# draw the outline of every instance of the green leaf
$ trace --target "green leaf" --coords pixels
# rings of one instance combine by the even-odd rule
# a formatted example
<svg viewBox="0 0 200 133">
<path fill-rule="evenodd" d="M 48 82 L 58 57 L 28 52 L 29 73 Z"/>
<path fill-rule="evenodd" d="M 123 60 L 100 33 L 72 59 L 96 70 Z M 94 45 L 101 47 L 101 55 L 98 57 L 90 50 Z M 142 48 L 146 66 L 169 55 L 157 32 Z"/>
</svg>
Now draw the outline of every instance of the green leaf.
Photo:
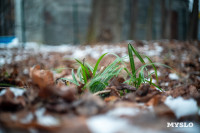
<svg viewBox="0 0 200 133">
<path fill-rule="evenodd" d="M 130 44 L 129 43 L 130 47 L 134 53 L 141 62 L 141 63 L 145 64 L 145 62 L 141 56 L 134 47 Z"/>
<path fill-rule="evenodd" d="M 128 44 L 128 51 L 130 63 L 131 68 L 132 72 L 132 76 L 136 78 L 136 74 L 134 74 L 135 72 L 135 67 L 134 60 L 132 52 L 131 44 Z"/>
<path fill-rule="evenodd" d="M 75 76 L 73 68 L 71 74 L 72 74 L 73 80 L 76 84 L 77 85 L 79 86 L 80 85 Z"/>
<path fill-rule="evenodd" d="M 78 76 L 81 83 L 84 83 L 83 78 L 81 72 L 81 65 L 77 70 L 77 76 Z"/>
<path fill-rule="evenodd" d="M 16 87 L 16 85 L 14 85 L 6 83 L 0 83 L 0 87 Z"/>
<path fill-rule="evenodd" d="M 130 72 L 129 72 L 127 68 L 124 68 L 124 69 L 128 74 L 130 77 L 132 76 Z"/>
<path fill-rule="evenodd" d="M 157 85 L 158 83 L 158 81 L 157 70 L 154 64 L 152 64 L 153 69 L 154 68 L 156 79 Z M 147 56 L 144 56 L 152 63 L 153 63 L 151 59 Z"/>
<path fill-rule="evenodd" d="M 91 72 L 93 72 L 94 69 L 90 64 L 86 63 L 87 68 L 88 67 Z"/>
<path fill-rule="evenodd" d="M 93 71 L 93 78 L 96 74 L 96 72 L 98 68 L 98 66 L 100 62 L 105 55 L 107 55 L 107 53 L 106 53 L 102 55 L 101 56 L 97 61 Z"/>
<path fill-rule="evenodd" d="M 82 74 L 85 85 L 87 82 L 87 78 L 90 78 L 90 74 L 88 68 L 87 70 L 87 66 L 86 68 L 83 63 L 76 59 L 75 59 L 81 66 L 82 70 Z"/>
</svg>

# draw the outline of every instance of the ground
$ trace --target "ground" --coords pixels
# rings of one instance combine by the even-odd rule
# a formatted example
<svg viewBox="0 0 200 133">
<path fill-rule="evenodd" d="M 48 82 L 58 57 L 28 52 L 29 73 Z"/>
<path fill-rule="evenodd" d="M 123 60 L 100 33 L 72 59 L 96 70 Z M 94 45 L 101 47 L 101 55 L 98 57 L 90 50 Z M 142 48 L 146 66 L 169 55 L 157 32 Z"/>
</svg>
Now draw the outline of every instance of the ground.
<svg viewBox="0 0 200 133">
<path fill-rule="evenodd" d="M 200 42 L 186 42 L 161 40 L 163 41 L 143 41 L 131 42 L 136 49 L 142 54 L 148 55 L 154 61 L 170 66 L 173 70 L 162 66 L 157 66 L 158 72 L 158 83 L 163 91 L 158 90 L 158 88 L 143 83 L 138 89 L 128 85 L 129 93 L 124 92 L 123 81 L 129 78 L 123 70 L 118 77 L 114 77 L 109 83 L 105 90 L 110 90 L 102 95 L 93 94 L 87 89 L 83 91 L 81 87 L 65 82 L 59 79 L 65 77 L 71 78 L 71 69 L 74 68 L 76 73 L 77 64 L 74 58 L 87 62 L 94 66 L 95 63 L 102 54 L 107 52 L 111 53 L 115 53 L 121 57 L 127 57 L 123 60 L 130 70 L 127 49 L 127 42 L 115 44 L 98 44 L 90 46 L 74 46 L 70 45 L 52 46 L 37 45 L 34 43 L 27 43 L 25 49 L 21 49 L 12 47 L 0 48 L 0 119 L 0 132 L 29 132 L 33 133 L 42 132 L 67 132 L 82 133 L 86 132 L 103 133 L 113 133 L 122 132 L 126 133 L 139 132 L 187 132 L 195 133 L 200 130 Z M 100 63 L 101 67 L 109 64 L 116 58 L 109 54 Z M 172 122 L 183 122 L 184 129 L 181 125 L 170 127 Z M 140 67 L 141 63 L 135 58 L 136 69 Z M 152 72 L 152 67 L 147 68 Z M 152 82 L 157 82 L 154 78 Z"/>
</svg>

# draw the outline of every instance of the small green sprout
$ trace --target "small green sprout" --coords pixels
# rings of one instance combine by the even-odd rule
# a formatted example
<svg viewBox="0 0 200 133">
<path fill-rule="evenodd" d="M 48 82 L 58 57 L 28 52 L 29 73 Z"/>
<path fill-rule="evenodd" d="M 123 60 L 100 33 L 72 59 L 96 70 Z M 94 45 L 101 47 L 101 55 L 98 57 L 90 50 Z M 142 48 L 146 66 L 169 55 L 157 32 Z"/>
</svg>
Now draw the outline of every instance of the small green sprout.
<svg viewBox="0 0 200 133">
<path fill-rule="evenodd" d="M 153 63 L 151 59 L 147 56 L 146 55 L 140 55 L 134 47 L 130 44 L 128 44 L 128 51 L 130 63 L 131 71 L 130 73 L 127 68 L 124 68 L 124 69 L 128 74 L 130 77 L 130 79 L 124 82 L 128 82 L 131 85 L 136 86 L 134 87 L 139 88 L 141 84 L 145 83 L 149 83 L 149 84 L 154 86 L 158 88 L 159 90 L 164 91 L 158 86 L 158 79 L 157 70 L 155 66 L 156 65 L 160 65 L 170 68 L 170 67 L 164 64 L 158 63 Z M 143 65 L 139 68 L 136 70 L 133 56 L 133 52 L 135 55 L 140 61 Z M 152 66 L 154 70 L 154 72 L 150 73 L 148 71 L 147 66 Z M 156 78 L 157 84 L 153 83 L 152 82 L 152 76 L 154 73 Z M 151 63 L 145 63 L 144 59 L 143 58 L 144 58 L 145 58 Z M 144 75 L 147 73 L 147 76 Z M 138 78 L 137 76 L 138 73 Z M 142 56 L 144 57 L 142 58 L 142 57 Z"/>
<path fill-rule="evenodd" d="M 116 56 L 116 59 L 110 64 L 101 71 L 98 71 L 98 67 L 101 60 L 102 60 L 104 56 L 108 54 L 109 53 L 106 53 L 102 55 L 101 56 L 97 61 L 94 67 L 94 68 L 90 65 L 87 63 L 83 63 L 77 59 L 75 59 L 80 66 L 79 66 L 77 70 L 77 74 L 75 75 L 73 68 L 71 73 L 73 79 L 64 78 L 60 78 L 62 79 L 70 82 L 78 86 L 81 84 L 85 84 L 84 85 L 83 89 L 88 88 L 93 93 L 97 92 L 102 90 L 108 86 L 110 79 L 111 79 L 115 76 L 119 76 L 118 75 L 123 68 L 120 67 L 120 63 L 122 62 L 122 58 L 114 54 L 112 54 L 112 55 Z"/>
</svg>

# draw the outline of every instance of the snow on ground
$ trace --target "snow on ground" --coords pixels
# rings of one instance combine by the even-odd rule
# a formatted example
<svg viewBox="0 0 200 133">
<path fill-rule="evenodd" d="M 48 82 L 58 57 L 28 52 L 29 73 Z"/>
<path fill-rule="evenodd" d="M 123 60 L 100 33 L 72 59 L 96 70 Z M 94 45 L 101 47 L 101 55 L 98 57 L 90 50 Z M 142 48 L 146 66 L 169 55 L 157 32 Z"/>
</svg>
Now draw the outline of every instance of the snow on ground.
<svg viewBox="0 0 200 133">
<path fill-rule="evenodd" d="M 149 45 L 144 45 L 144 47 L 140 47 L 139 50 L 139 51 L 143 51 L 145 55 L 150 56 L 160 56 L 161 52 L 163 51 L 163 47 L 161 46 L 156 42 L 154 44 L 153 42 L 154 49 L 151 49 L 150 51 Z"/>
<path fill-rule="evenodd" d="M 129 60 L 127 52 L 127 47 L 122 47 L 118 45 L 108 45 L 104 44 L 98 45 L 81 45 L 83 46 L 77 45 L 65 44 L 53 46 L 54 45 L 48 45 L 40 44 L 33 42 L 26 42 L 28 43 L 24 44 L 25 48 L 25 50 L 30 51 L 33 53 L 43 53 L 45 56 L 45 53 L 52 52 L 57 52 L 66 53 L 66 58 L 73 58 L 82 59 L 87 56 L 89 56 L 95 59 L 98 59 L 102 54 L 107 53 L 111 53 L 120 54 L 122 58 L 123 57 L 128 57 L 123 60 L 127 62 L 129 61 Z M 12 48 L 18 48 L 22 46 L 23 45 L 18 42 L 17 38 L 10 43 L 5 45 L 1 44 L 0 47 L 1 48 L 5 48 L 5 50 L 1 50 L 0 52 L 0 56 L 6 56 L 6 58 L 0 58 L 0 65 L 6 64 L 4 63 L 10 64 L 12 60 L 11 57 L 12 57 L 11 52 L 9 49 Z M 146 41 L 144 47 L 139 47 L 138 50 L 149 56 L 159 56 L 163 50 L 163 48 L 157 43 L 153 43 L 154 48 L 153 50 L 149 50 L 150 48 L 147 42 Z M 18 61 L 23 60 L 27 58 L 26 55 L 20 55 L 16 57 L 15 56 L 15 61 Z M 18 52 L 21 53 L 21 51 Z"/>
<path fill-rule="evenodd" d="M 137 126 L 134 125 L 130 123 L 127 119 L 119 117 L 122 116 L 134 116 L 140 113 L 142 111 L 138 108 L 122 107 L 118 108 L 116 108 L 112 110 L 111 110 L 105 114 L 101 115 L 94 116 L 90 118 L 87 120 L 87 124 L 92 133 L 115 133 L 119 132 L 128 133 L 136 132 L 141 133 L 153 133 L 160 132 L 162 131 L 151 130 L 153 129 L 148 129 Z"/>
<path fill-rule="evenodd" d="M 45 115 L 45 110 L 46 112 L 45 108 L 41 108 L 37 110 L 36 110 L 35 114 L 37 118 L 37 122 L 41 125 L 46 126 L 58 126 L 60 124 L 59 120 L 54 117 L 50 115 Z"/>
<path fill-rule="evenodd" d="M 15 97 L 22 96 L 25 92 L 27 90 L 24 89 L 12 87 L 9 87 L 10 91 L 14 94 Z M 2 96 L 6 93 L 7 89 L 3 89 L 5 90 L 0 91 L 0 96 Z"/>
<path fill-rule="evenodd" d="M 25 45 L 25 53 L 29 51 L 31 53 L 43 53 L 45 56 L 45 53 L 51 52 L 55 52 L 66 53 L 65 58 L 73 58 L 82 59 L 86 57 L 86 56 L 90 56 L 91 58 L 98 59 L 102 54 L 107 53 L 111 53 L 120 54 L 122 57 L 127 56 L 127 48 L 125 47 L 121 47 L 118 45 L 93 45 L 95 46 L 86 45 L 82 46 L 78 45 L 64 44 L 55 46 L 49 45 L 41 45 L 37 43 L 33 42 L 27 42 Z M 5 56 L 5 58 L 0 58 L 0 65 L 6 64 L 10 64 L 12 60 L 12 53 L 10 49 L 11 48 L 16 48 L 21 46 L 21 44 L 17 45 L 13 41 L 13 43 L 6 45 L 8 46 L 0 45 L 1 47 L 6 49 L 0 51 L 0 56 Z M 15 57 L 15 61 L 25 60 L 27 58 L 26 54 L 22 54 L 20 55 L 21 52 L 20 49 L 14 54 L 19 54 Z M 129 61 L 128 58 L 124 61 Z"/>
<path fill-rule="evenodd" d="M 34 118 L 34 114 L 33 116 L 32 112 L 31 112 L 27 114 L 26 117 L 21 119 L 20 122 L 25 124 L 30 123 Z"/>
<path fill-rule="evenodd" d="M 179 78 L 177 74 L 175 73 L 170 73 L 169 76 L 170 79 L 173 80 L 179 80 Z"/>
<path fill-rule="evenodd" d="M 193 99 L 188 99 L 186 100 L 181 97 L 173 98 L 172 96 L 168 96 L 165 101 L 165 103 L 175 114 L 177 118 L 184 117 L 182 116 L 194 115 L 198 114 L 199 109 L 198 108 L 197 102 Z"/>
</svg>

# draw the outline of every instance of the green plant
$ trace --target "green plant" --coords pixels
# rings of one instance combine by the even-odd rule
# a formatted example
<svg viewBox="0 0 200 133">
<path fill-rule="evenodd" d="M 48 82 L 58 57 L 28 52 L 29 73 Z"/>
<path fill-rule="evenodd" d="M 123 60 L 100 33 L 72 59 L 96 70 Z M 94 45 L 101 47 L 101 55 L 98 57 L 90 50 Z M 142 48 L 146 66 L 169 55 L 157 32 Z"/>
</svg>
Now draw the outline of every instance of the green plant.
<svg viewBox="0 0 200 133">
<path fill-rule="evenodd" d="M 157 63 L 153 63 L 151 59 L 148 56 L 144 55 L 140 55 L 134 47 L 130 44 L 128 44 L 128 53 L 130 62 L 131 72 L 129 72 L 127 68 L 124 68 L 124 69 L 128 74 L 130 77 L 131 78 L 124 82 L 131 84 L 130 85 L 136 86 L 134 87 L 138 88 L 142 83 L 149 83 L 149 84 L 154 86 L 158 88 L 158 89 L 162 91 L 162 90 L 158 85 L 158 79 L 157 70 L 155 65 L 162 65 L 166 67 L 170 68 L 170 67 L 163 64 Z M 136 71 L 135 64 L 133 56 L 133 52 L 135 55 L 140 61 L 143 65 L 139 68 Z M 149 73 L 147 66 L 152 66 L 155 72 Z M 157 84 L 153 83 L 152 82 L 152 76 L 154 73 L 156 78 Z M 146 58 L 149 62 L 150 63 L 146 63 L 143 58 Z M 138 73 L 138 77 L 137 75 Z"/>
<path fill-rule="evenodd" d="M 94 67 L 94 68 L 90 65 L 88 63 L 82 62 L 76 59 L 75 59 L 80 66 L 78 67 L 76 76 L 75 74 L 73 68 L 71 73 L 72 75 L 72 79 L 66 78 L 60 78 L 62 79 L 70 82 L 78 86 L 80 86 L 80 84 L 82 84 L 84 85 L 83 89 L 88 88 L 91 92 L 95 93 L 95 92 L 103 90 L 107 85 L 108 87 L 109 80 L 118 75 L 123 68 L 120 67 L 120 63 L 122 62 L 122 58 L 114 54 L 111 54 L 116 56 L 116 59 L 110 64 L 100 71 L 98 71 L 98 67 L 100 62 L 103 58 L 104 56 L 108 54 L 109 53 L 106 53 L 102 55 L 101 56 L 97 61 Z"/>
<path fill-rule="evenodd" d="M 103 57 L 107 55 L 108 53 L 103 54 L 97 61 L 94 67 L 93 67 L 87 63 L 81 61 L 77 59 L 75 59 L 79 65 L 76 75 L 75 74 L 73 68 L 71 74 L 72 75 L 72 79 L 66 78 L 62 78 L 60 79 L 68 81 L 78 86 L 83 85 L 84 85 L 83 89 L 87 88 L 92 92 L 94 93 L 98 91 L 102 91 L 109 84 L 109 80 L 118 75 L 123 68 L 128 74 L 130 78 L 124 82 L 137 87 L 135 88 L 139 88 L 143 83 L 148 83 L 156 87 L 160 90 L 162 91 L 162 90 L 158 85 L 158 80 L 157 69 L 155 65 L 161 65 L 170 68 L 169 66 L 159 63 L 154 63 L 148 56 L 144 55 L 140 55 L 134 47 L 130 44 L 128 44 L 128 54 L 130 62 L 131 72 L 125 67 L 120 67 L 120 63 L 124 65 L 123 59 L 118 56 L 114 54 L 111 54 L 117 57 L 116 58 L 116 59 L 102 70 L 98 71 L 99 64 Z M 137 69 L 135 68 L 135 64 L 133 56 L 133 53 L 140 61 L 143 65 L 139 68 Z M 154 70 L 151 74 L 148 70 L 147 66 L 152 66 Z M 156 78 L 157 84 L 153 83 L 152 81 L 153 77 L 151 76 L 154 74 Z M 144 60 L 145 57 L 149 62 L 147 64 Z"/>
</svg>

